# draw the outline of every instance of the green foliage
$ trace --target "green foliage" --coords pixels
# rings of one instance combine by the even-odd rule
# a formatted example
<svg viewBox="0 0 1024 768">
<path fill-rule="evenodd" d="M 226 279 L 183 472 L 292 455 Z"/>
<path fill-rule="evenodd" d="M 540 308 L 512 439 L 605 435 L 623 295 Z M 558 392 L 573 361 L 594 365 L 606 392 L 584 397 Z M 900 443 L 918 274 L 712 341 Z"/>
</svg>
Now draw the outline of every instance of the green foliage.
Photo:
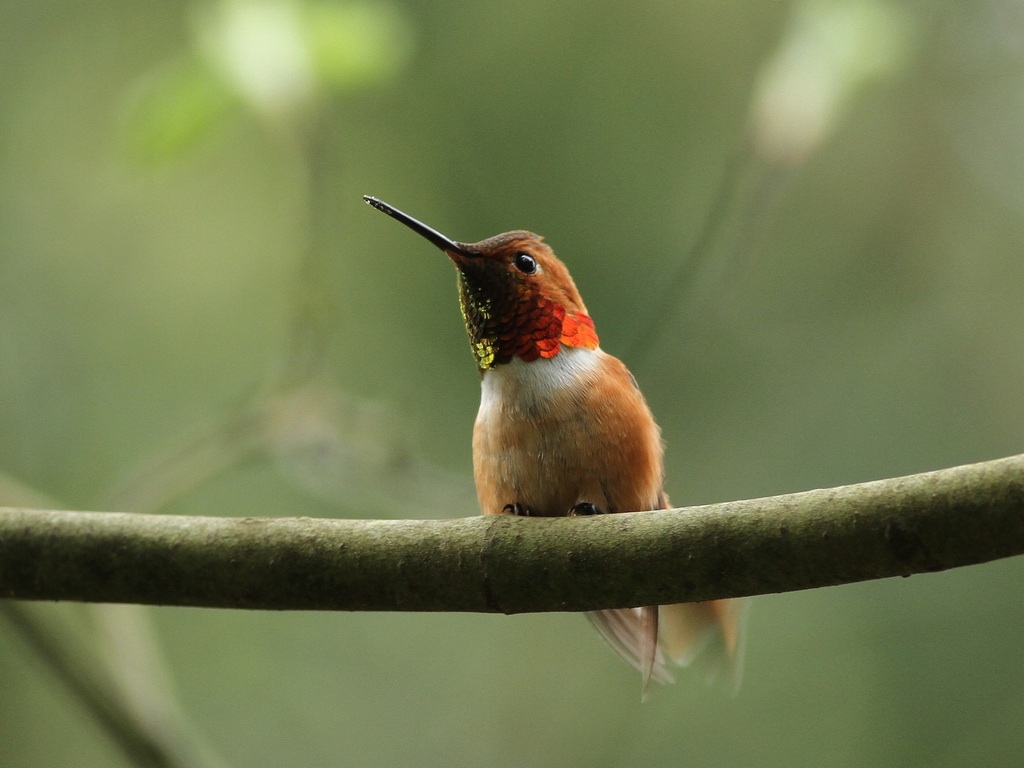
<svg viewBox="0 0 1024 768">
<path fill-rule="evenodd" d="M 380 83 L 395 74 L 410 53 L 410 35 L 408 25 L 394 6 L 375 2 L 337 2 L 305 0 L 223 0 L 195 15 L 195 48 L 143 78 L 127 107 L 124 128 L 125 144 L 130 157 L 144 164 L 159 164 L 174 160 L 210 137 L 225 120 L 246 106 L 272 121 L 295 121 L 320 99 Z"/>
<path fill-rule="evenodd" d="M 341 91 L 355 87 L 376 84 L 393 75 L 406 60 L 410 52 L 410 28 L 394 6 L 366 3 L 310 2 L 305 8 L 304 19 L 309 49 L 316 74 L 327 87 Z"/>
<path fill-rule="evenodd" d="M 841 121 L 855 98 L 869 84 L 891 78 L 907 67 L 913 54 L 915 19 L 901 7 L 877 0 L 805 0 L 797 4 L 787 32 L 778 49 L 763 67 L 753 107 L 755 146 L 767 159 L 779 162 L 799 162 L 812 154 Z"/>
<path fill-rule="evenodd" d="M 128 109 L 123 128 L 125 147 L 131 159 L 146 165 L 162 163 L 176 159 L 208 138 L 238 104 L 237 99 L 224 82 L 205 62 L 195 59 L 183 59 L 167 65 L 141 82 Z"/>
</svg>

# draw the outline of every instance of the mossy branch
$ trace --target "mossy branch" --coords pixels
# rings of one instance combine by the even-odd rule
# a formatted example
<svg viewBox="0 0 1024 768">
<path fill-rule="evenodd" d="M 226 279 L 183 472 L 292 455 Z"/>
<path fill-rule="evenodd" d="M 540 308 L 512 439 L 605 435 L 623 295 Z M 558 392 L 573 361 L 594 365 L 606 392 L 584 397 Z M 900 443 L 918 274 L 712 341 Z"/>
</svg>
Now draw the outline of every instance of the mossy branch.
<svg viewBox="0 0 1024 768">
<path fill-rule="evenodd" d="M 949 569 L 1024 553 L 1024 455 L 905 477 L 774 497 L 646 513 L 558 519 L 490 517 L 413 521 L 327 520 L 303 518 L 222 518 L 0 509 L 0 595 L 17 599 L 89 601 L 261 609 L 519 612 L 588 610 L 775 593 Z"/>
</svg>

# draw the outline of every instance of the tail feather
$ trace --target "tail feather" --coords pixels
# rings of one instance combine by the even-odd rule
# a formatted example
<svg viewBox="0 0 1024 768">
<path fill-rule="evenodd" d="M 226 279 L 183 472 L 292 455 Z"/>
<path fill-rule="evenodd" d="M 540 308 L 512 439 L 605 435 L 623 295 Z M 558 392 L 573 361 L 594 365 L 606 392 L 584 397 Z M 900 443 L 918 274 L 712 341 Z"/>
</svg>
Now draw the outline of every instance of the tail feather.
<svg viewBox="0 0 1024 768">
<path fill-rule="evenodd" d="M 613 609 L 587 612 L 586 616 L 601 635 L 620 656 L 649 680 L 653 680 L 659 683 L 670 683 L 675 680 L 668 668 L 665 656 L 658 644 L 648 635 L 648 640 L 644 640 L 644 611 L 654 615 L 658 613 L 650 609 Z M 649 617 L 647 621 L 649 634 L 651 621 Z M 656 634 L 657 618 L 653 626 Z"/>
<path fill-rule="evenodd" d="M 749 607 L 749 599 L 730 599 L 696 603 L 677 604 L 661 606 L 660 638 L 662 649 L 673 662 L 686 667 L 699 657 L 702 669 L 712 677 L 724 672 L 730 677 L 734 686 L 739 687 L 742 671 L 746 618 Z"/>
<path fill-rule="evenodd" d="M 656 608 L 641 608 L 595 611 L 585 614 L 602 636 L 622 658 L 642 674 L 644 696 L 650 679 L 661 684 L 675 681 L 667 662 L 686 667 L 699 656 L 704 663 L 700 665 L 712 676 L 725 671 L 737 688 L 741 678 L 745 620 L 749 602 L 746 598 L 695 603 L 666 605 Z"/>
<path fill-rule="evenodd" d="M 639 608 L 640 618 L 640 653 L 642 684 L 642 700 L 646 699 L 649 684 L 659 649 L 659 610 L 658 606 Z"/>
</svg>

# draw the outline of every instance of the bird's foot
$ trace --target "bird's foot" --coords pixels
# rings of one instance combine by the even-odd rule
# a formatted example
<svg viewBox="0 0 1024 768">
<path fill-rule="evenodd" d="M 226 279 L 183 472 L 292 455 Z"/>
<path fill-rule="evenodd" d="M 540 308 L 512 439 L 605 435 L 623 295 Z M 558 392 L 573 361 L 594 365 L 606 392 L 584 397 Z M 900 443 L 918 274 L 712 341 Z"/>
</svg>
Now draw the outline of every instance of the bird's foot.
<svg viewBox="0 0 1024 768">
<path fill-rule="evenodd" d="M 569 509 L 568 516 L 590 516 L 600 514 L 604 514 L 604 510 L 597 505 L 590 502 L 579 502 Z"/>
<path fill-rule="evenodd" d="M 502 510 L 502 514 L 506 514 L 518 516 L 532 516 L 529 508 L 522 504 L 518 503 L 511 503 L 505 505 Z"/>
</svg>

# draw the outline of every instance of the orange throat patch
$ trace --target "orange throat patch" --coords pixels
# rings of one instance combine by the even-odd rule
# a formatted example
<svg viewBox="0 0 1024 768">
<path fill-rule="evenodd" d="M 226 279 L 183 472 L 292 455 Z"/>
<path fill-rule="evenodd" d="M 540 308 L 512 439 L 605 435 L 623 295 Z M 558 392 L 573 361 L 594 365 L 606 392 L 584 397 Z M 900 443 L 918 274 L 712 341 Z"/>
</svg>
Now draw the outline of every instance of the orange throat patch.
<svg viewBox="0 0 1024 768">
<path fill-rule="evenodd" d="M 599 342 L 594 323 L 585 313 L 570 313 L 560 304 L 552 301 L 537 291 L 521 297 L 505 306 L 496 306 L 493 300 L 477 296 L 463 283 L 460 293 L 460 303 L 471 345 L 480 371 L 510 362 L 516 356 L 529 363 L 539 358 L 551 358 L 558 354 L 561 346 L 597 349 Z"/>
</svg>

